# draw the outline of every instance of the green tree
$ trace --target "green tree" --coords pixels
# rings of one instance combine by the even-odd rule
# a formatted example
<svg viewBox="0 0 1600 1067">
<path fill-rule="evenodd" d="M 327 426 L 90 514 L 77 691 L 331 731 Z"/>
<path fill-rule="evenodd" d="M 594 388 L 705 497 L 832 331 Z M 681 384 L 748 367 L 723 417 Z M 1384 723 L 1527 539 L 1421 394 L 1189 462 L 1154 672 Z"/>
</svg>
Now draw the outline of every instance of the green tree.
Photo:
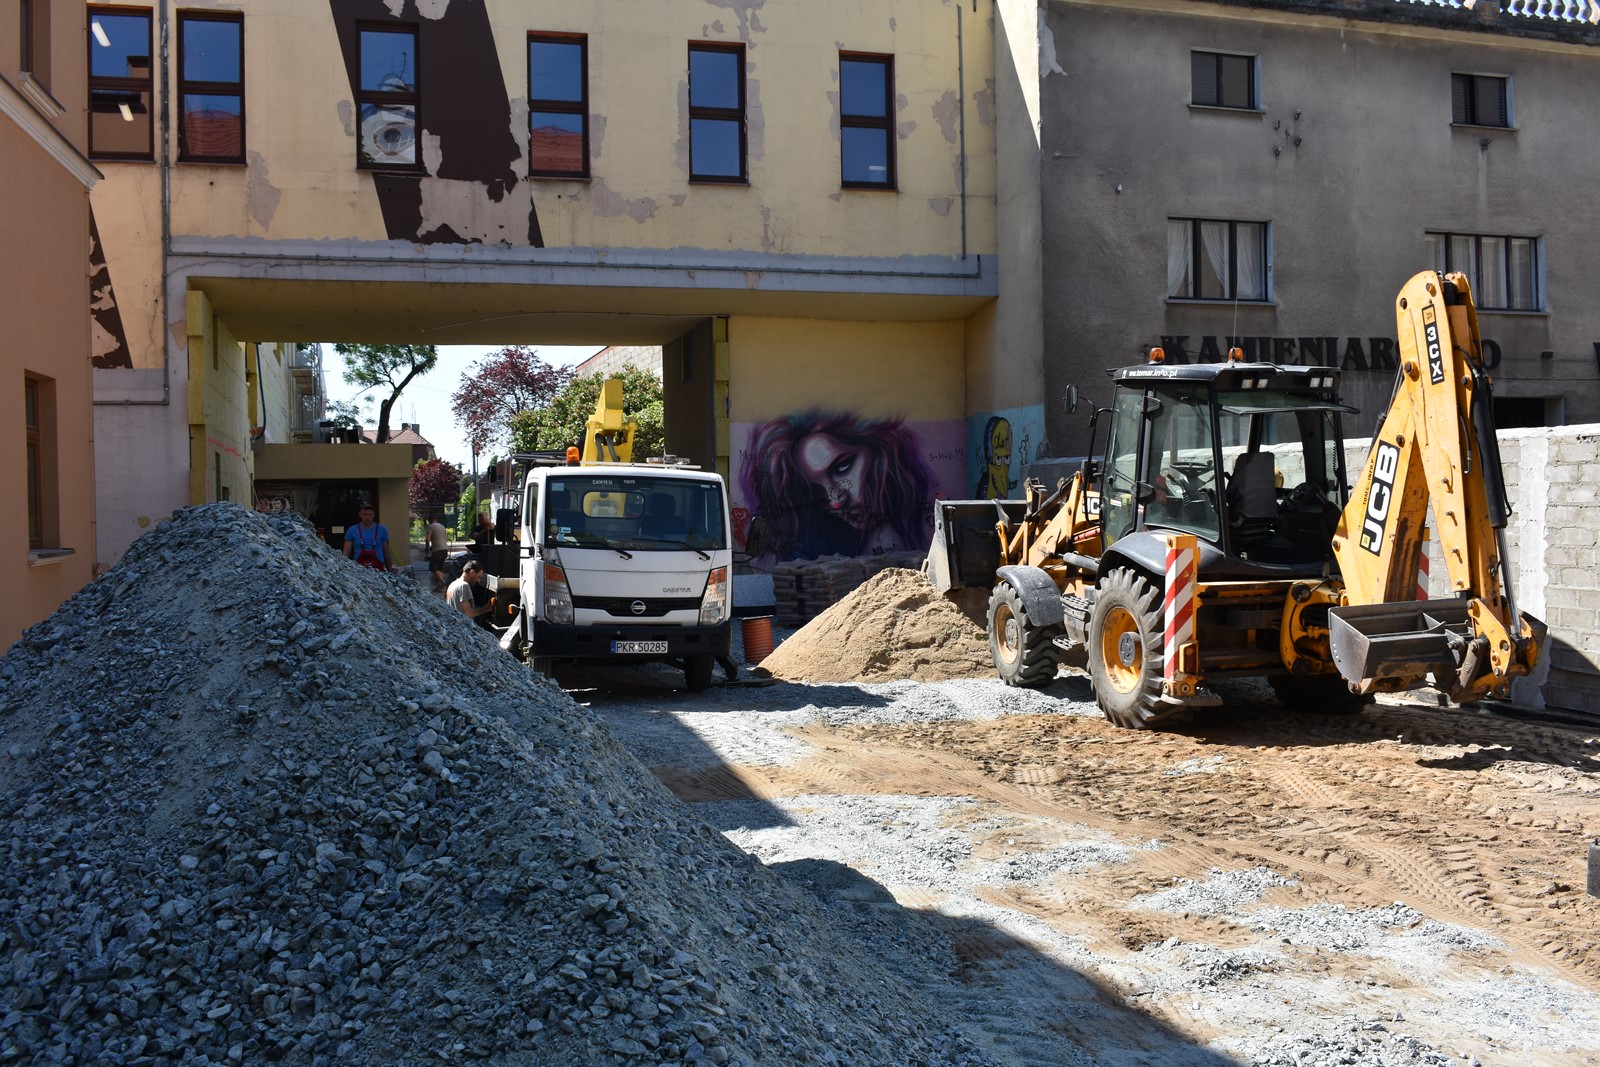
<svg viewBox="0 0 1600 1067">
<path fill-rule="evenodd" d="M 587 419 L 593 414 L 605 375 L 596 375 L 573 379 L 544 407 L 519 413 L 511 419 L 513 449 L 517 451 L 560 449 L 572 445 L 581 447 Z M 615 375 L 623 380 L 623 410 L 639 424 L 634 437 L 633 456 L 639 459 L 663 454 L 665 444 L 662 384 L 654 373 L 628 365 Z"/>
<path fill-rule="evenodd" d="M 380 402 L 376 439 L 379 444 L 390 439 L 389 424 L 391 410 L 405 388 L 416 378 L 434 369 L 438 358 L 435 345 L 372 345 L 339 343 L 333 347 L 345 360 L 344 378 L 346 382 L 370 389 L 388 388 L 389 392 Z"/>
<path fill-rule="evenodd" d="M 469 480 L 466 487 L 460 494 L 456 517 L 455 540 L 468 540 L 472 538 L 477 509 L 477 491 L 475 483 Z"/>
</svg>

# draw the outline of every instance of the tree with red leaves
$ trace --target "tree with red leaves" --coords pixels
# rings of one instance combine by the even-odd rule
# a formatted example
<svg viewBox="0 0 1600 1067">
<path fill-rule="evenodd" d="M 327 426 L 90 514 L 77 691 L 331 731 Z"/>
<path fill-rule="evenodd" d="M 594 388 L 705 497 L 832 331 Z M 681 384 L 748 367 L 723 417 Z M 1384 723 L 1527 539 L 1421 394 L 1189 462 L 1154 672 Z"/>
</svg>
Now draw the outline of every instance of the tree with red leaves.
<svg viewBox="0 0 1600 1067">
<path fill-rule="evenodd" d="M 442 513 L 446 505 L 455 503 L 461 492 L 462 473 L 455 465 L 439 459 L 429 459 L 416 464 L 408 482 L 408 498 L 411 511 L 417 516 L 426 517 Z"/>
<path fill-rule="evenodd" d="M 470 447 L 478 453 L 507 442 L 512 418 L 520 412 L 545 407 L 563 388 L 572 374 L 569 370 L 548 365 L 533 348 L 511 346 L 491 355 L 463 374 L 460 387 L 451 397 L 452 413 L 464 430 Z"/>
</svg>

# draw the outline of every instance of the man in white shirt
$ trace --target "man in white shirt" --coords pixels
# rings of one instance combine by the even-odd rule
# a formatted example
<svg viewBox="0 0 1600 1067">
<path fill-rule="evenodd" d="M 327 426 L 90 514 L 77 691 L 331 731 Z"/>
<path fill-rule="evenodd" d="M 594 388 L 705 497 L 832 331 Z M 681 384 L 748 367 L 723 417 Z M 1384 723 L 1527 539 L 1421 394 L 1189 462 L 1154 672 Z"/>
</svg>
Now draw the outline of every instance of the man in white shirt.
<svg viewBox="0 0 1600 1067">
<path fill-rule="evenodd" d="M 447 603 L 486 629 L 492 629 L 492 613 L 494 609 L 494 599 L 492 595 L 478 595 L 487 593 L 480 588 L 485 575 L 483 563 L 476 558 L 470 558 L 465 562 L 461 577 L 451 584 L 446 595 Z"/>
<path fill-rule="evenodd" d="M 433 578 L 433 592 L 444 592 L 447 586 L 443 570 L 448 553 L 449 543 L 447 531 L 435 514 L 426 529 L 429 554 L 429 565 Z"/>
</svg>

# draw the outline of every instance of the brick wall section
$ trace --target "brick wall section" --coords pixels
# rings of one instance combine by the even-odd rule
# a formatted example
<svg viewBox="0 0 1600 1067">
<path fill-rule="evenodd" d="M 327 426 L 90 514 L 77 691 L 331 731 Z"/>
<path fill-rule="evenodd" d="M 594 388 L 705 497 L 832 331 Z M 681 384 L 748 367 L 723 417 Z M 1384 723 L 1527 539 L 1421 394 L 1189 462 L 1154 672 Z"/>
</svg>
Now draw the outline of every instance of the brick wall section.
<svg viewBox="0 0 1600 1067">
<path fill-rule="evenodd" d="M 1513 682 L 1512 702 L 1527 709 L 1547 707 L 1589 712 L 1600 709 L 1600 533 L 1600 425 L 1504 431 L 1499 436 L 1508 497 L 1512 511 L 1505 538 L 1516 609 L 1543 620 L 1549 628 L 1547 643 L 1533 676 Z M 1430 540 L 1430 597 L 1443 598 L 1451 595 L 1440 544 Z M 1352 473 L 1358 472 L 1368 446 L 1362 443 L 1351 446 L 1346 456 Z"/>
</svg>

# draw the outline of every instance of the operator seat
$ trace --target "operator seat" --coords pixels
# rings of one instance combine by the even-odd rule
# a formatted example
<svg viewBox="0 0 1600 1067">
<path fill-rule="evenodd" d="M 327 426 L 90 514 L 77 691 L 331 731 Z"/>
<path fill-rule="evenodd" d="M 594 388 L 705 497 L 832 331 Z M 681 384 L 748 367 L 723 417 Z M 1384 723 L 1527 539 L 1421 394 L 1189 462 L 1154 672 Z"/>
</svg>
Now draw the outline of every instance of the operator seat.
<svg viewBox="0 0 1600 1067">
<path fill-rule="evenodd" d="M 1246 551 L 1271 539 L 1275 531 L 1278 509 L 1275 490 L 1276 474 L 1274 457 L 1271 452 L 1244 453 L 1236 458 L 1229 480 L 1227 494 L 1231 535 L 1234 551 Z"/>
</svg>

